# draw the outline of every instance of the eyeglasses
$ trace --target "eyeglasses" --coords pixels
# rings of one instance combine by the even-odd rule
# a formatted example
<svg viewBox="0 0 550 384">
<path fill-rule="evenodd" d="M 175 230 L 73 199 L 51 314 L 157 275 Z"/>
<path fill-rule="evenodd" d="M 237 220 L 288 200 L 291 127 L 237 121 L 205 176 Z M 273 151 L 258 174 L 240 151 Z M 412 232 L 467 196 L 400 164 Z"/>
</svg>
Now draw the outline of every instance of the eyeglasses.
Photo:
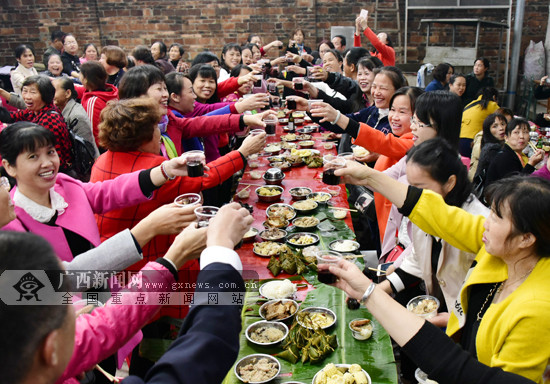
<svg viewBox="0 0 550 384">
<path fill-rule="evenodd" d="M 420 128 L 428 127 L 432 127 L 432 125 L 430 124 L 426 124 L 420 123 L 413 115 L 410 119 L 410 123 L 411 125 L 415 125 Z"/>
<path fill-rule="evenodd" d="M 11 186 L 7 177 L 0 177 L 0 187 L 2 187 L 6 189 L 8 191 L 10 190 Z"/>
</svg>

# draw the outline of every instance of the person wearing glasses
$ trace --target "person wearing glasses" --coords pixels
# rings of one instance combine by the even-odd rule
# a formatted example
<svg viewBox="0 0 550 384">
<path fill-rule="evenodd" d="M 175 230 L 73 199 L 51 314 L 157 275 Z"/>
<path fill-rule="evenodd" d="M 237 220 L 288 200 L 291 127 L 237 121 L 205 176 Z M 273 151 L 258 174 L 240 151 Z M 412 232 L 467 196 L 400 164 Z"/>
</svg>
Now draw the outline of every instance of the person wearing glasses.
<svg viewBox="0 0 550 384">
<path fill-rule="evenodd" d="M 79 46 L 75 38 L 72 34 L 66 34 L 63 38 L 63 42 L 64 50 L 61 56 L 61 59 L 63 63 L 63 72 L 72 77 L 79 80 L 80 68 L 80 59 L 78 55 Z"/>
</svg>

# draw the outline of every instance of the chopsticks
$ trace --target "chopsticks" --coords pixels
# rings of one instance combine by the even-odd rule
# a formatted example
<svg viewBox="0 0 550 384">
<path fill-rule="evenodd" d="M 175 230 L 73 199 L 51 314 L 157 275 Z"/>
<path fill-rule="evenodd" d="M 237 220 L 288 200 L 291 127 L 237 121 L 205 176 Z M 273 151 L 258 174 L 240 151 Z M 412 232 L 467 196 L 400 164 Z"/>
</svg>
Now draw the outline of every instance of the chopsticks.
<svg viewBox="0 0 550 384">
<path fill-rule="evenodd" d="M 256 184 L 248 183 L 247 183 L 238 183 L 241 185 L 255 186 L 259 186 L 260 187 L 265 185 Z"/>
<path fill-rule="evenodd" d="M 528 143 L 531 149 L 536 152 L 537 151 L 537 147 L 530 141 Z"/>
<path fill-rule="evenodd" d="M 380 274 L 381 275 L 385 275 L 386 273 L 386 271 L 382 270 L 376 268 L 368 267 L 369 270 L 374 271 Z"/>
<path fill-rule="evenodd" d="M 330 209 L 335 209 L 344 210 L 352 212 L 359 212 L 355 209 L 350 209 L 342 207 L 337 207 L 331 206 Z"/>
<path fill-rule="evenodd" d="M 248 185 L 248 186 L 244 188 L 239 191 L 240 192 L 247 190 L 249 188 L 251 188 L 249 187 L 253 185 Z"/>
</svg>

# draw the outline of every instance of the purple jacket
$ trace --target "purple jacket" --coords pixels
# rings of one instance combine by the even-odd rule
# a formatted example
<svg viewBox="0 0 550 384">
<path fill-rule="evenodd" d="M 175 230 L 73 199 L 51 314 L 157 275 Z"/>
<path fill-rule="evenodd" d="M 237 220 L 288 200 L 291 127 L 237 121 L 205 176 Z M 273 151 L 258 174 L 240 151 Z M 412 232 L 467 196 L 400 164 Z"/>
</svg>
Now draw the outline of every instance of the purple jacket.
<svg viewBox="0 0 550 384">
<path fill-rule="evenodd" d="M 107 212 L 114 209 L 123 208 L 131 206 L 147 201 L 148 197 L 144 196 L 139 185 L 139 171 L 119 176 L 115 179 L 93 183 L 84 183 L 62 173 L 58 173 L 54 189 L 64 198 L 68 205 L 63 214 L 59 215 L 56 221 L 56 226 L 52 226 L 36 221 L 21 208 L 16 206 L 15 211 L 17 218 L 1 229 L 7 230 L 36 233 L 48 240 L 59 258 L 64 261 L 70 261 L 74 258 L 62 228 L 67 229 L 85 238 L 94 246 L 98 246 L 100 242 L 100 237 L 96 220 L 94 214 Z M 12 198 L 15 191 L 15 187 L 11 192 Z"/>
</svg>

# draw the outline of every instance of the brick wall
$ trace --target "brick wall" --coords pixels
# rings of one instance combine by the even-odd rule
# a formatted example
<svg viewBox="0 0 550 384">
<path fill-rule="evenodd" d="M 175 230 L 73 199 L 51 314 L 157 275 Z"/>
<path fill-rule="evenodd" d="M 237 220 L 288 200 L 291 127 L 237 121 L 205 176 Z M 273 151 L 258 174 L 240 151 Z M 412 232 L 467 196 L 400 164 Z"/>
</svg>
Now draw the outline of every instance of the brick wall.
<svg viewBox="0 0 550 384">
<path fill-rule="evenodd" d="M 73 33 L 82 47 L 88 41 L 99 45 L 116 44 L 129 51 L 138 44 L 148 45 L 157 40 L 162 40 L 166 43 L 178 42 L 183 44 L 191 57 L 207 47 L 218 54 L 225 42 L 244 42 L 249 31 L 260 34 L 265 42 L 275 39 L 288 40 L 292 28 L 301 27 L 307 32 L 306 43 L 314 48 L 323 37 L 329 37 L 331 25 L 354 25 L 354 19 L 365 3 L 347 0 L 243 0 L 224 2 L 209 0 L 125 0 L 74 0 L 70 2 L 58 0 L 0 0 L 2 7 L 0 29 L 0 65 L 14 64 L 13 50 L 20 43 L 32 43 L 37 51 L 37 62 L 48 45 L 50 33 L 60 27 L 65 31 Z M 418 30 L 420 18 L 455 17 L 482 17 L 489 20 L 506 21 L 507 11 L 493 10 L 471 10 L 457 11 L 434 11 L 416 11 L 409 13 L 408 62 L 417 62 L 423 58 L 425 51 L 425 28 Z M 522 41 L 522 53 L 530 40 L 544 41 L 548 16 L 548 0 L 526 0 L 525 16 Z M 498 29 L 482 31 L 479 50 L 480 55 L 496 58 Z M 474 39 L 475 28 L 457 28 L 456 43 L 459 46 L 471 44 Z M 451 44 L 451 28 L 438 28 L 436 34 L 432 34 L 429 44 Z M 395 28 L 395 16 L 389 12 L 379 16 L 379 30 L 386 28 Z M 405 0 L 400 0 L 402 28 L 403 27 Z M 394 2 L 381 0 L 381 4 Z M 374 10 L 371 2 L 370 9 L 371 15 Z"/>
</svg>

